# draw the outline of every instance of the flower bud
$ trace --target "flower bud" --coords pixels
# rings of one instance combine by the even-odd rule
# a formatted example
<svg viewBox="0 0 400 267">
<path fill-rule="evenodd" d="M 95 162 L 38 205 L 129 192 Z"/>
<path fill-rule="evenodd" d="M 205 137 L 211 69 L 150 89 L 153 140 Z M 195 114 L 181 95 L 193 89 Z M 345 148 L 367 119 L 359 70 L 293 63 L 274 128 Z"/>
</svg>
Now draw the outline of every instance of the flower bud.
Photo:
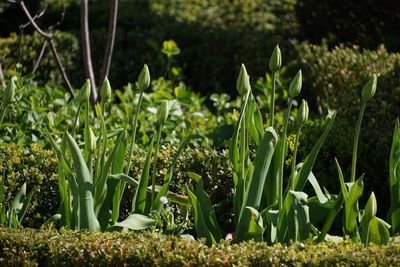
<svg viewBox="0 0 400 267">
<path fill-rule="evenodd" d="M 141 91 L 145 90 L 149 87 L 150 83 L 150 76 L 149 69 L 147 65 L 148 64 L 145 64 L 142 70 L 139 75 L 138 80 L 138 84 L 140 92 Z"/>
<path fill-rule="evenodd" d="M 302 74 L 301 70 L 299 70 L 296 75 L 291 82 L 289 86 L 289 95 L 292 99 L 300 94 L 300 93 L 302 86 Z"/>
<path fill-rule="evenodd" d="M 107 77 L 106 76 L 102 84 L 100 91 L 101 100 L 105 103 L 106 102 L 111 98 L 112 92 L 111 86 L 109 81 Z"/>
<path fill-rule="evenodd" d="M 89 99 L 91 91 L 91 88 L 90 81 L 88 78 L 85 83 L 80 90 L 77 98 L 80 103 L 81 104 L 82 104 L 86 103 Z"/>
<path fill-rule="evenodd" d="M 282 62 L 281 52 L 280 49 L 278 45 L 276 45 L 273 51 L 269 61 L 269 67 L 272 73 L 274 73 L 278 70 L 280 69 Z"/>
<path fill-rule="evenodd" d="M 370 100 L 374 95 L 376 91 L 377 83 L 377 76 L 378 75 L 374 74 L 373 75 L 369 80 L 364 86 L 362 92 L 362 101 L 366 102 Z"/>
<path fill-rule="evenodd" d="M 88 140 L 90 152 L 93 153 L 96 149 L 96 138 L 91 127 L 89 127 L 89 131 Z"/>
<path fill-rule="evenodd" d="M 165 100 L 164 99 L 159 107 L 158 106 L 157 112 L 156 114 L 158 123 L 163 124 L 166 120 L 168 116 L 169 110 L 169 101 Z"/>
<path fill-rule="evenodd" d="M 377 211 L 377 204 L 376 199 L 374 193 L 375 192 L 371 192 L 371 194 L 369 198 L 365 207 L 365 213 L 364 215 L 367 220 L 370 220 L 376 215 Z"/>
<path fill-rule="evenodd" d="M 244 95 L 251 90 L 250 82 L 250 78 L 248 74 L 244 64 L 242 64 L 241 67 L 237 81 L 237 82 L 236 86 L 239 93 L 242 97 Z"/>
<path fill-rule="evenodd" d="M 304 124 L 307 120 L 309 115 L 309 108 L 306 100 L 303 99 L 299 109 L 298 111 L 297 118 L 297 123 L 300 125 Z"/>
<path fill-rule="evenodd" d="M 13 77 L 10 82 L 9 86 L 7 86 L 5 90 L 3 92 L 2 97 L 2 101 L 4 106 L 8 105 L 13 99 L 15 95 L 16 88 L 15 77 Z"/>
</svg>

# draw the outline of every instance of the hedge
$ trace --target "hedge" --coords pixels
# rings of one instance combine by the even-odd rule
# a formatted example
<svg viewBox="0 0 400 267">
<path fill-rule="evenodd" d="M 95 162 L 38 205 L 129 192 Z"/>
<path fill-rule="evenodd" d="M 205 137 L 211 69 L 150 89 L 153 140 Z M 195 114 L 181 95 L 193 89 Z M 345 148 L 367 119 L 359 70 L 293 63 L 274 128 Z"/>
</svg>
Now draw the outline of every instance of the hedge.
<svg viewBox="0 0 400 267">
<path fill-rule="evenodd" d="M 23 183 L 27 182 L 28 191 L 35 190 L 27 215 L 22 223 L 23 226 L 37 228 L 47 219 L 56 213 L 59 206 L 59 200 L 57 178 L 58 161 L 56 155 L 51 151 L 34 144 L 27 148 L 21 148 L 11 144 L 1 144 L 0 149 L 0 174 L 6 173 L 6 200 L 10 201 Z M 206 188 L 215 206 L 216 212 L 225 216 L 221 220 L 223 229 L 229 231 L 232 226 L 232 216 L 228 211 L 232 210 L 232 178 L 230 168 L 227 159 L 227 150 L 220 151 L 209 148 L 188 147 L 181 155 L 177 163 L 171 186 L 173 192 L 185 194 L 185 187 L 189 182 L 186 172 L 196 172 L 204 178 Z M 158 170 L 157 178 L 162 181 L 177 148 L 166 145 L 161 148 L 158 164 Z M 144 151 L 139 150 L 134 155 L 130 175 L 136 178 L 140 177 L 145 156 Z M 128 189 L 122 202 L 121 217 L 127 216 L 131 206 L 132 193 Z"/>
<path fill-rule="evenodd" d="M 371 245 L 366 246 L 346 240 L 340 243 L 326 242 L 318 244 L 308 243 L 297 243 L 289 245 L 278 244 L 270 247 L 263 243 L 245 242 L 233 245 L 224 242 L 218 246 L 208 247 L 202 242 L 154 233 L 113 232 L 105 233 L 91 233 L 83 232 L 46 230 L 38 231 L 30 229 L 16 230 L 0 228 L 0 266 L 118 266 L 124 266 L 128 265 L 137 266 L 280 266 L 284 265 L 295 266 L 365 266 L 369 265 L 380 266 L 397 266 L 400 261 L 400 244 L 391 244 L 383 246 Z"/>
<path fill-rule="evenodd" d="M 326 112 L 327 107 L 338 110 L 338 114 L 335 122 L 327 139 L 322 148 L 315 165 L 314 171 L 321 184 L 331 189 L 331 193 L 336 193 L 340 191 L 334 157 L 337 158 L 344 172 L 346 181 L 349 182 L 354 131 L 360 106 L 360 98 L 363 85 L 373 73 L 378 73 L 378 84 L 375 96 L 367 105 L 362 125 L 359 143 L 357 167 L 357 177 L 364 173 L 365 192 L 363 196 L 368 197 L 371 191 L 375 192 L 379 207 L 388 207 L 390 202 L 388 181 L 389 177 L 389 158 L 393 132 L 396 118 L 400 115 L 400 53 L 390 53 L 382 46 L 375 50 L 368 50 L 355 46 L 338 46 L 330 49 L 326 44 L 320 45 L 301 44 L 296 46 L 298 62 L 304 73 L 303 85 L 305 98 L 312 100 Z M 304 156 L 311 148 L 322 129 L 317 127 L 308 127 L 303 130 L 304 136 L 300 154 Z M 386 217 L 386 208 L 378 209 L 379 216 Z"/>
</svg>

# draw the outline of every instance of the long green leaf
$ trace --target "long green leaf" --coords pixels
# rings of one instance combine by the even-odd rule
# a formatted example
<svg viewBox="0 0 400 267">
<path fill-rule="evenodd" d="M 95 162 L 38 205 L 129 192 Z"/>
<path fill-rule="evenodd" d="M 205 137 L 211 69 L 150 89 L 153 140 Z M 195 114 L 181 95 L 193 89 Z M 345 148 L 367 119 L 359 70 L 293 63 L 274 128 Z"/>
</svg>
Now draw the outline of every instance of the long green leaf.
<svg viewBox="0 0 400 267">
<path fill-rule="evenodd" d="M 245 238 L 251 218 L 252 214 L 249 212 L 244 212 L 247 206 L 255 209 L 259 209 L 261 199 L 266 178 L 278 139 L 278 137 L 275 131 L 272 127 L 268 127 L 265 132 L 262 140 L 259 146 L 256 154 L 254 170 L 251 177 L 250 181 L 245 194 L 245 198 L 241 208 L 237 229 L 237 237 L 238 241 L 242 241 Z"/>
<path fill-rule="evenodd" d="M 187 187 L 187 191 L 191 204 L 193 208 L 194 219 L 194 223 L 195 227 L 198 237 L 206 238 L 206 244 L 209 245 L 216 245 L 219 240 L 218 234 L 217 232 L 217 236 L 214 236 L 212 231 L 206 221 L 207 219 L 207 214 L 204 213 L 202 206 L 200 202 L 194 192 Z"/>
<path fill-rule="evenodd" d="M 78 187 L 79 193 L 79 225 L 80 229 L 85 229 L 89 231 L 99 231 L 100 227 L 99 223 L 95 215 L 94 208 L 93 192 L 93 188 L 91 176 L 82 154 L 75 140 L 66 132 L 66 138 L 68 146 L 70 150 L 77 178 Z"/>
<path fill-rule="evenodd" d="M 399 119 L 397 119 L 394 130 L 393 137 L 390 154 L 389 165 L 389 169 L 390 179 L 389 181 L 391 197 L 391 203 L 388 215 L 390 221 L 392 226 L 391 230 L 393 235 L 399 233 L 400 233 L 400 221 L 399 217 L 400 211 L 400 134 Z"/>
<path fill-rule="evenodd" d="M 358 199 L 362 196 L 364 184 L 363 186 L 363 176 L 357 180 L 353 183 L 347 183 L 350 190 L 347 199 L 345 199 L 345 222 L 344 227 L 345 233 L 349 235 L 354 241 L 358 241 L 360 237 L 359 236 L 358 228 L 357 223 L 357 217 L 359 216 Z"/>
<path fill-rule="evenodd" d="M 116 223 L 111 227 L 119 227 L 126 228 L 132 230 L 143 230 L 155 225 L 156 221 L 144 215 L 140 214 L 131 214 L 131 215 L 127 217 L 124 221 Z"/>
<path fill-rule="evenodd" d="M 176 165 L 177 161 L 183 150 L 186 147 L 190 140 L 192 135 L 192 131 L 190 131 L 183 139 L 180 143 L 180 144 L 176 153 L 175 154 L 171 163 L 168 171 L 164 177 L 164 181 L 162 186 L 156 197 L 152 210 L 160 210 L 161 206 L 161 202 L 160 200 L 161 198 L 166 196 L 172 179 L 174 169 Z"/>
<path fill-rule="evenodd" d="M 149 175 L 152 155 L 154 142 L 155 140 L 155 135 L 154 135 L 151 141 L 144 164 L 144 167 L 142 171 L 141 177 L 139 181 L 139 184 L 135 192 L 134 198 L 132 202 L 132 211 L 135 213 L 144 214 L 146 209 L 146 200 L 147 188 L 149 180 Z"/>
</svg>

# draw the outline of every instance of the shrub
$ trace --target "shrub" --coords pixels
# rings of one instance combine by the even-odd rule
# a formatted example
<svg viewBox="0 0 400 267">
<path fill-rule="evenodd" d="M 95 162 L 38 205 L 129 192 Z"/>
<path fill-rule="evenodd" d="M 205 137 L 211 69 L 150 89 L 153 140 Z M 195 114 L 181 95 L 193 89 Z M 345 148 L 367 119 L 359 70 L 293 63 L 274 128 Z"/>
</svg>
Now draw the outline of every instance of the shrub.
<svg viewBox="0 0 400 267">
<path fill-rule="evenodd" d="M 332 45 L 345 42 L 358 44 L 366 48 L 373 48 L 382 43 L 393 51 L 399 51 L 400 45 L 399 39 L 395 37 L 400 34 L 399 28 L 393 25 L 397 25 L 400 14 L 399 3 L 395 1 L 388 0 L 374 1 L 365 1 L 361 0 L 351 1 L 342 0 L 336 1 L 323 0 L 319 1 L 307 0 L 299 0 L 296 6 L 296 14 L 300 29 L 301 37 L 309 40 L 312 42 L 319 42 L 323 39 L 327 39 Z"/>
<path fill-rule="evenodd" d="M 388 266 L 397 265 L 400 260 L 400 244 L 391 244 L 382 246 L 372 245 L 367 246 L 347 240 L 339 243 L 327 242 L 318 244 L 308 243 L 296 243 L 289 245 L 280 245 L 268 246 L 264 243 L 245 242 L 231 246 L 225 242 L 217 246 L 208 247 L 202 242 L 158 234 L 125 232 L 93 233 L 48 230 L 36 231 L 31 229 L 17 230 L 0 228 L 0 266 L 17 266 L 24 265 L 35 266 L 39 265 L 48 266 L 106 266 L 110 265 L 159 266 L 277 266 L 285 265 L 308 266 L 365 266 L 369 265 Z"/>
<path fill-rule="evenodd" d="M 349 179 L 354 131 L 358 113 L 361 103 L 361 90 L 363 85 L 373 73 L 378 73 L 378 85 L 375 97 L 367 105 L 360 136 L 357 177 L 365 172 L 366 197 L 373 188 L 377 196 L 379 205 L 383 207 L 389 207 L 388 164 L 392 133 L 396 118 L 400 113 L 400 54 L 388 53 L 383 46 L 374 51 L 362 50 L 358 47 L 351 47 L 339 46 L 329 50 L 326 44 L 319 46 L 304 44 L 298 46 L 297 52 L 301 66 L 305 75 L 304 81 L 305 87 L 309 89 L 308 93 L 315 101 L 318 97 L 322 100 L 313 102 L 322 107 L 330 107 L 338 110 L 338 117 L 333 127 L 326 143 L 322 149 L 314 170 L 318 178 L 323 180 L 322 184 L 333 190 L 336 194 L 340 188 L 332 188 L 336 183 L 337 171 L 331 156 L 337 157 L 345 173 L 345 177 Z M 312 144 L 315 140 L 315 130 L 305 130 L 305 134 L 311 143 L 303 148 L 308 152 Z M 384 214 L 385 210 L 379 210 L 380 215 Z"/>
<path fill-rule="evenodd" d="M 142 65 L 147 62 L 155 77 L 165 74 L 166 60 L 160 52 L 163 40 L 174 39 L 183 51 L 177 58 L 179 65 L 183 67 L 183 72 L 187 77 L 187 83 L 196 90 L 207 94 L 214 88 L 231 93 L 235 85 L 229 77 L 234 77 L 237 71 L 236 66 L 243 62 L 250 66 L 254 77 L 264 75 L 267 65 L 268 54 L 276 43 L 293 36 L 297 33 L 297 27 L 294 9 L 297 0 L 289 0 L 281 1 L 273 0 L 265 1 L 261 0 L 251 1 L 244 0 L 234 1 L 215 0 L 209 1 L 181 0 L 161 0 L 151 1 L 136 0 L 120 2 L 118 25 L 112 64 L 110 71 L 109 78 L 114 87 L 119 87 L 132 80 L 133 75 L 139 72 Z M 102 1 L 96 1 L 90 4 L 90 19 L 91 39 L 93 64 L 96 68 L 100 67 L 106 43 L 109 3 Z M 60 26 L 60 30 L 68 32 L 79 39 L 79 3 L 75 1 L 66 1 L 68 5 L 64 22 Z M 50 3 L 50 8 L 41 21 L 45 25 L 50 25 L 59 20 L 60 7 Z M 64 46 L 59 48 L 69 58 L 73 58 L 72 62 L 80 62 L 80 53 L 75 48 L 69 49 Z M 5 9 L 1 17 L 7 19 L 9 14 L 16 14 L 15 5 Z M 40 50 L 40 45 L 32 49 L 27 54 L 37 54 Z M 25 62 L 28 67 L 33 65 L 34 56 Z M 80 69 L 80 74 L 77 81 L 82 82 L 84 70 Z M 19 23 L 15 23 L 14 32 L 18 29 Z M 77 87 L 76 80 L 74 76 L 71 80 Z M 55 65 L 47 70 L 56 70 Z M 15 62 L 17 55 L 11 56 Z M 83 65 L 75 64 L 76 68 Z M 42 81 L 47 81 L 44 76 Z"/>
<path fill-rule="evenodd" d="M 25 34 L 27 35 L 18 36 L 13 32 L 8 38 L 0 38 L 0 59 L 3 64 L 4 71 L 9 74 L 13 75 L 18 62 L 22 65 L 22 69 L 18 69 L 25 74 L 30 74 L 32 71 L 40 53 L 44 40 L 37 32 L 32 35 Z M 80 57 L 77 38 L 68 33 L 62 32 L 56 32 L 55 34 L 54 41 L 65 69 L 69 76 L 70 80 L 75 82 L 82 81 L 84 77 L 80 74 L 79 65 Z M 40 81 L 43 84 L 48 82 L 58 84 L 62 84 L 62 78 L 60 74 L 55 60 L 48 46 L 46 47 L 45 54 L 36 73 L 36 80 Z"/>
<path fill-rule="evenodd" d="M 52 151 L 43 149 L 37 145 L 33 144 L 28 148 L 20 148 L 13 145 L 3 145 L 0 146 L 0 174 L 6 173 L 6 201 L 9 201 L 24 182 L 27 182 L 28 190 L 34 189 L 35 191 L 27 214 L 21 225 L 25 226 L 37 228 L 47 219 L 56 213 L 59 206 L 59 200 L 57 178 L 57 169 L 58 163 L 57 158 Z M 171 191 L 179 193 L 185 193 L 184 187 L 189 181 L 186 172 L 190 171 L 199 173 L 204 177 L 207 190 L 212 198 L 214 203 L 218 203 L 215 208 L 222 214 L 224 214 L 224 226 L 228 229 L 231 222 L 231 215 L 225 211 L 231 210 L 231 204 L 232 192 L 230 191 L 232 179 L 230 169 L 228 165 L 226 151 L 219 151 L 208 148 L 186 148 L 178 161 L 171 186 Z M 157 178 L 161 181 L 166 173 L 170 162 L 177 149 L 167 145 L 161 148 L 159 159 L 159 172 Z M 140 177 L 145 156 L 145 152 L 139 149 L 137 154 L 134 155 L 130 175 L 133 177 Z M 122 216 L 126 217 L 131 207 L 131 191 L 125 196 L 121 209 Z"/>
</svg>

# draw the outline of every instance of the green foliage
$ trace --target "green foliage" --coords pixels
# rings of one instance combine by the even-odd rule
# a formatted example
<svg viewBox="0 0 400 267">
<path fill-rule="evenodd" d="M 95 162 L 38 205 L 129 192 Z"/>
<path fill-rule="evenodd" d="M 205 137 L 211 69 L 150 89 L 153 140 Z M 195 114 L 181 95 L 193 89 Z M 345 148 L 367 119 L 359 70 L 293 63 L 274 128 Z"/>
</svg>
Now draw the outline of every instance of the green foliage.
<svg viewBox="0 0 400 267">
<path fill-rule="evenodd" d="M 344 176 L 348 178 L 351 171 L 351 158 L 354 132 L 349 130 L 354 128 L 357 122 L 357 115 L 360 109 L 363 84 L 375 73 L 378 75 L 378 84 L 375 96 L 368 102 L 361 128 L 365 129 L 360 136 L 358 151 L 357 170 L 359 174 L 364 173 L 365 193 L 361 201 L 364 201 L 373 189 L 382 208 L 389 207 L 390 203 L 387 181 L 389 166 L 390 145 L 392 138 L 392 130 L 382 130 L 386 129 L 392 129 L 396 118 L 400 112 L 400 54 L 390 53 L 382 46 L 375 51 L 363 50 L 358 47 L 352 47 L 338 46 L 330 50 L 326 44 L 319 46 L 302 44 L 297 47 L 297 53 L 304 75 L 306 93 L 312 100 L 310 107 L 324 112 L 329 107 L 338 109 L 338 117 L 323 149 L 314 170 L 315 174 L 321 179 L 320 183 L 330 191 L 339 192 L 339 184 L 331 182 L 336 180 L 337 175 L 336 168 L 332 161 L 332 154 L 339 159 L 343 170 Z M 310 122 L 304 129 L 303 150 L 302 148 L 299 155 L 304 155 L 316 138 L 316 134 L 323 130 L 319 127 L 312 127 Z M 386 208 L 378 209 L 378 215 L 383 218 L 386 214 Z M 322 123 L 318 120 L 311 123 L 317 125 Z"/>
<path fill-rule="evenodd" d="M 31 74 L 41 51 L 44 40 L 37 32 L 31 35 L 28 34 L 19 36 L 13 32 L 8 38 L 0 38 L 0 58 L 5 75 L 15 75 L 15 71 L 17 64 L 21 64 L 22 68 L 17 71 L 24 73 L 24 75 Z M 62 32 L 55 32 L 54 42 L 59 54 L 61 60 L 66 71 L 69 75 L 70 80 L 75 82 L 80 82 L 84 79 L 79 68 L 80 56 L 78 40 L 73 34 Z M 35 79 L 42 85 L 49 83 L 59 85 L 63 84 L 62 78 L 57 67 L 57 65 L 53 55 L 48 46 L 35 74 L 36 78 Z"/>
<path fill-rule="evenodd" d="M 400 244 L 374 245 L 364 246 L 347 240 L 337 243 L 331 241 L 317 244 L 311 243 L 294 243 L 290 245 L 279 245 L 269 246 L 264 243 L 244 242 L 240 244 L 230 245 L 225 242 L 213 247 L 208 247 L 202 242 L 166 235 L 142 233 L 86 233 L 61 230 L 61 232 L 50 230 L 37 231 L 32 229 L 16 230 L 0 228 L 0 266 L 41 265 L 73 266 L 100 265 L 170 266 L 234 266 L 264 266 L 277 265 L 332 266 L 350 265 L 355 266 L 396 266 L 400 260 Z"/>
<path fill-rule="evenodd" d="M 399 51 L 400 43 L 397 37 L 400 33 L 398 28 L 392 26 L 397 24 L 397 19 L 400 14 L 397 3 L 390 0 L 372 1 L 367 2 L 360 0 L 351 1 L 339 0 L 334 2 L 327 0 L 316 1 L 310 0 L 298 0 L 296 7 L 296 15 L 299 26 L 300 37 L 309 40 L 314 43 L 319 42 L 324 39 L 328 41 L 330 45 L 335 45 L 341 43 L 355 43 L 367 48 L 373 49 L 377 46 L 383 43 L 392 51 Z"/>
</svg>

